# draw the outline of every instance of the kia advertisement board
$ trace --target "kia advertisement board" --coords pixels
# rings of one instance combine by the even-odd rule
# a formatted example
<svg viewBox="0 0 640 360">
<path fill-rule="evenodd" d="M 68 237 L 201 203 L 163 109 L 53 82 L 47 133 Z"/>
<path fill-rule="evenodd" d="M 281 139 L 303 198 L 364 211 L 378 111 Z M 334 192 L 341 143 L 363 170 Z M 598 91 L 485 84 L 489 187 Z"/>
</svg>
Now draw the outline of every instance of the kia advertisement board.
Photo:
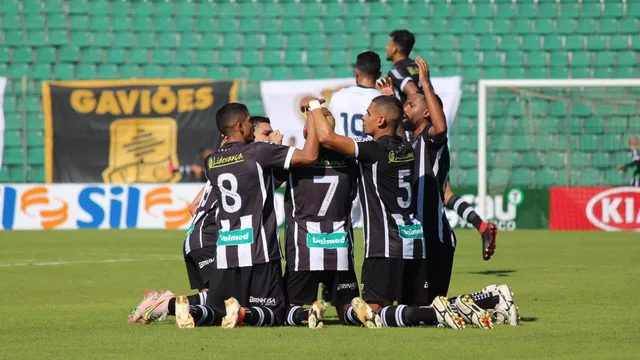
<svg viewBox="0 0 640 360">
<path fill-rule="evenodd" d="M 617 231 L 640 231 L 640 188 L 636 187 L 553 187 L 550 194 L 551 198 L 550 213 L 550 230 L 594 230 Z"/>
</svg>

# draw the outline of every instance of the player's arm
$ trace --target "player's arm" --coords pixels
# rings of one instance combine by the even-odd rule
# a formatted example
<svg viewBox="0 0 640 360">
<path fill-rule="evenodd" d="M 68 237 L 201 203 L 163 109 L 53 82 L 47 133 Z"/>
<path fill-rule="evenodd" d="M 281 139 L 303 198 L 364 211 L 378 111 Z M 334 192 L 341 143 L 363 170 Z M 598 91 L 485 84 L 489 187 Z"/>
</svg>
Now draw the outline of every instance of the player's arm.
<svg viewBox="0 0 640 360">
<path fill-rule="evenodd" d="M 635 166 L 640 167 L 640 160 L 635 160 L 631 162 L 630 163 L 618 165 L 616 168 L 618 170 L 625 170 Z"/>
<path fill-rule="evenodd" d="M 315 164 L 318 158 L 319 146 L 318 138 L 314 124 L 316 117 L 322 116 L 324 118 L 320 104 L 325 101 L 309 97 L 307 97 L 302 100 L 301 107 L 307 109 L 310 105 L 312 103 L 318 107 L 307 111 L 307 136 L 302 151 L 295 149 L 291 161 L 291 166 L 297 167 Z"/>
<path fill-rule="evenodd" d="M 355 141 L 349 137 L 336 134 L 333 127 L 329 124 L 323 111 L 321 110 L 314 110 L 313 116 L 315 125 L 315 129 L 319 142 L 323 147 L 355 158 L 357 154 L 356 150 L 357 150 Z"/>
<path fill-rule="evenodd" d="M 196 212 L 199 204 L 202 199 L 206 186 L 203 186 L 203 187 L 196 196 L 193 200 L 189 206 L 189 211 L 192 217 Z"/>
<path fill-rule="evenodd" d="M 432 126 L 429 130 L 429 136 L 437 143 L 443 142 L 446 138 L 447 132 L 447 125 L 445 116 L 442 107 L 438 101 L 430 79 L 430 70 L 426 61 L 420 57 L 417 57 L 415 61 L 419 69 L 419 80 L 424 90 L 426 100 L 430 115 Z"/>
<path fill-rule="evenodd" d="M 415 84 L 412 78 L 410 73 L 405 69 L 394 66 L 391 70 L 389 74 L 393 82 L 394 87 L 405 93 L 408 96 L 419 91 L 417 84 Z"/>
</svg>

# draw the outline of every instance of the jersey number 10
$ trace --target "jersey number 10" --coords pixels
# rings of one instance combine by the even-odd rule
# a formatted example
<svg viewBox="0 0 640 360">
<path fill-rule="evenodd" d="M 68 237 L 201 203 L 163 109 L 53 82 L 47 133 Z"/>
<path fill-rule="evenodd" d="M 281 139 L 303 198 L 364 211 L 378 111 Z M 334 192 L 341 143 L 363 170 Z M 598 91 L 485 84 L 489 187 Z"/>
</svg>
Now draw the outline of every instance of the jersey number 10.
<svg viewBox="0 0 640 360">
<path fill-rule="evenodd" d="M 339 115 L 343 118 L 344 132 L 345 136 L 349 136 L 349 128 L 351 129 L 351 133 L 356 136 L 361 137 L 365 137 L 366 135 L 365 133 L 356 129 L 356 121 L 362 121 L 363 115 L 361 114 L 355 114 L 351 117 L 351 121 L 349 125 L 349 115 L 346 113 L 342 113 Z"/>
</svg>

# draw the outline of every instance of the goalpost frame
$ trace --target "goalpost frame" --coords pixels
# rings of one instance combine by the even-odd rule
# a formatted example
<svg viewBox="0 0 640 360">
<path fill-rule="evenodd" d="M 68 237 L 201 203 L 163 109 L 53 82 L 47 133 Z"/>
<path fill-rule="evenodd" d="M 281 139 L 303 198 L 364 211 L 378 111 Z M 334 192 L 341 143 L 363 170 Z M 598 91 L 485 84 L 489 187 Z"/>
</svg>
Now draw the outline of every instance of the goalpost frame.
<svg viewBox="0 0 640 360">
<path fill-rule="evenodd" d="M 552 87 L 640 87 L 640 79 L 538 79 L 534 80 L 496 79 L 483 79 L 478 81 L 478 171 L 478 188 L 476 202 L 476 212 L 483 218 L 486 216 L 485 209 L 487 190 L 487 125 L 486 103 L 487 99 L 487 88 L 531 87 L 537 88 Z"/>
</svg>

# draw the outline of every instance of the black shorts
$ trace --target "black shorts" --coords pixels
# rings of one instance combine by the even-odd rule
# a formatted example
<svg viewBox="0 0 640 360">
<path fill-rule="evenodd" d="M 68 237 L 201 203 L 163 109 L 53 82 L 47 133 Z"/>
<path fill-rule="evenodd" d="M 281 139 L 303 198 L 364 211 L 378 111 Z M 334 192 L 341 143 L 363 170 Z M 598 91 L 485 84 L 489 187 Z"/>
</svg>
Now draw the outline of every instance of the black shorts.
<svg viewBox="0 0 640 360">
<path fill-rule="evenodd" d="M 362 297 L 365 301 L 379 304 L 390 303 L 396 301 L 400 304 L 412 306 L 421 306 L 430 304 L 429 298 L 428 267 L 425 259 L 410 259 L 410 260 L 390 258 L 365 258 L 362 269 Z"/>
<path fill-rule="evenodd" d="M 289 303 L 292 305 L 309 305 L 318 299 L 318 287 L 321 282 L 329 289 L 331 296 L 331 302 L 333 306 L 337 306 L 349 304 L 352 299 L 359 296 L 358 286 L 355 271 L 351 270 L 347 271 L 291 271 L 287 270 L 284 277 Z"/>
<path fill-rule="evenodd" d="M 191 289 L 197 290 L 208 289 L 208 280 L 211 276 L 211 272 L 215 270 L 215 264 L 216 252 L 214 247 L 204 247 L 206 248 L 197 249 L 190 251 L 189 254 L 185 254 L 184 257 Z"/>
<path fill-rule="evenodd" d="M 217 269 L 213 271 L 209 281 L 210 290 L 207 299 L 207 305 L 217 312 L 222 314 L 226 313 L 224 301 L 233 296 L 243 307 L 260 306 L 269 307 L 275 314 L 275 325 L 282 325 L 287 306 L 282 279 L 282 272 L 280 259 L 266 263 L 246 267 L 226 269 Z"/>
<path fill-rule="evenodd" d="M 449 286 L 451 280 L 455 248 L 449 243 L 442 243 L 438 241 L 427 241 L 427 250 L 426 250 L 428 270 L 429 296 L 430 302 L 438 296 L 447 296 Z"/>
</svg>

